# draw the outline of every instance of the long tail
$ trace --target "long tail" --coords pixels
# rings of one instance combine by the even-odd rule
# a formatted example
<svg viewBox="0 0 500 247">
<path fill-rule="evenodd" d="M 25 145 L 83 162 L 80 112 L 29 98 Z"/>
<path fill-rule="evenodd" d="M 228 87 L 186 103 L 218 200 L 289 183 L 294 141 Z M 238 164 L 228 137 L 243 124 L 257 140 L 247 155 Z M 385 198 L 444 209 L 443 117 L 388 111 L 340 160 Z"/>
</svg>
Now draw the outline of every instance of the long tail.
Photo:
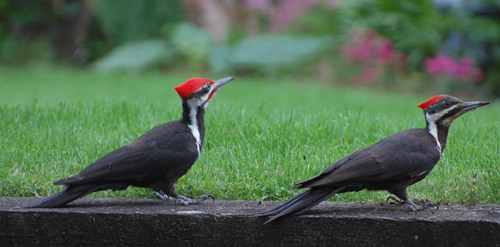
<svg viewBox="0 0 500 247">
<path fill-rule="evenodd" d="M 269 209 L 262 212 L 257 215 L 262 216 L 272 216 L 269 220 L 264 223 L 264 225 L 278 218 L 288 215 L 297 215 L 302 213 L 315 206 L 321 202 L 327 199 L 344 189 L 346 187 L 340 187 L 338 188 L 315 188 L 307 190 L 293 197 L 287 201 L 281 204 Z"/>
<path fill-rule="evenodd" d="M 79 185 L 77 186 L 70 186 L 63 190 L 51 196 L 36 202 L 21 206 L 24 208 L 51 208 L 61 206 L 68 203 L 73 201 L 90 193 L 100 190 L 97 186 L 93 185 Z"/>
</svg>

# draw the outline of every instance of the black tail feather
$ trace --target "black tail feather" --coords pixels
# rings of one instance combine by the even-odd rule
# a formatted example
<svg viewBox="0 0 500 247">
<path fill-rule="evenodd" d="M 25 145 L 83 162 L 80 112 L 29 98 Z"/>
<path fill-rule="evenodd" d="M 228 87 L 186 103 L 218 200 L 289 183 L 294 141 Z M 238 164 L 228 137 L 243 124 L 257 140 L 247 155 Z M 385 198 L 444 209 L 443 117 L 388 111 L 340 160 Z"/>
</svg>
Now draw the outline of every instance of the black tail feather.
<svg viewBox="0 0 500 247">
<path fill-rule="evenodd" d="M 94 185 L 81 185 L 77 186 L 71 186 L 51 196 L 33 203 L 21 206 L 24 208 L 49 208 L 58 207 L 73 201 L 77 199 L 85 196 L 90 193 L 91 193 L 96 191 L 100 189 Z"/>
<path fill-rule="evenodd" d="M 258 214 L 260 216 L 272 216 L 269 220 L 264 223 L 264 225 L 278 218 L 288 215 L 298 215 L 306 211 L 332 196 L 345 188 L 346 187 L 340 187 L 338 188 L 318 188 L 310 189 L 299 194 L 293 197 L 287 201 L 270 209 L 264 211 Z"/>
<path fill-rule="evenodd" d="M 276 206 L 259 213 L 257 214 L 260 216 L 270 216 L 275 215 L 287 209 L 292 206 L 303 197 L 307 196 L 310 190 L 306 190 L 298 194 L 287 201 Z"/>
</svg>

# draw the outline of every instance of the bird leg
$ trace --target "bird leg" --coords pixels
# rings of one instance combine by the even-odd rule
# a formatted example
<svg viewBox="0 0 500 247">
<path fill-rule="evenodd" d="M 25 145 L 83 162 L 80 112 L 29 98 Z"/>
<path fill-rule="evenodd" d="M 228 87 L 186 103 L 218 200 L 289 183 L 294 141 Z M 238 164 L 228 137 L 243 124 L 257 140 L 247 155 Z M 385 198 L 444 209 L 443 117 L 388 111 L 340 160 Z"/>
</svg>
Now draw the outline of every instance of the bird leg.
<svg viewBox="0 0 500 247">
<path fill-rule="evenodd" d="M 196 205 L 201 203 L 209 198 L 212 198 L 213 202 L 215 201 L 215 197 L 213 195 L 209 194 L 205 195 L 202 195 L 196 198 L 192 199 L 189 198 L 184 196 L 179 195 L 176 200 L 175 203 L 177 205 L 181 205 L 185 206 L 190 205 Z"/>
<path fill-rule="evenodd" d="M 150 198 L 152 195 L 156 195 L 158 197 L 163 200 L 172 199 L 174 198 L 171 197 L 162 190 L 158 190 L 160 191 L 154 191 L 150 193 Z"/>
</svg>

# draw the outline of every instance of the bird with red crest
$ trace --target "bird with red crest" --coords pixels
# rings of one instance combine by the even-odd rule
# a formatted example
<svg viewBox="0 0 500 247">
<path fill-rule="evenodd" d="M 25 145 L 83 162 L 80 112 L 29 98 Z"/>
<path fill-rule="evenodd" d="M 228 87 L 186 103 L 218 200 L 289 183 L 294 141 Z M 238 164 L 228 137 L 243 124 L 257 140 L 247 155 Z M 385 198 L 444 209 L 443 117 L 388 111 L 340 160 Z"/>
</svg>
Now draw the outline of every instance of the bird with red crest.
<svg viewBox="0 0 500 247">
<path fill-rule="evenodd" d="M 408 198 L 406 191 L 407 187 L 420 181 L 428 175 L 440 159 L 441 155 L 445 148 L 449 128 L 452 122 L 461 115 L 489 103 L 484 101 L 472 102 L 464 102 L 455 97 L 444 95 L 437 95 L 418 105 L 423 110 L 426 121 L 426 127 L 422 128 L 405 130 L 387 137 L 374 144 L 354 152 L 337 161 L 316 176 L 293 185 L 293 189 L 309 189 L 281 204 L 261 212 L 259 216 L 272 216 L 266 223 L 287 215 L 296 215 L 301 214 L 323 201 L 338 193 L 366 190 L 386 190 L 395 196 L 388 197 L 406 205 L 404 209 L 410 211 L 418 211 L 433 206 L 439 206 L 435 203 L 427 202 L 422 205 L 418 205 Z"/>
<path fill-rule="evenodd" d="M 28 208 L 45 208 L 58 207 L 64 205 L 93 192 L 105 190 L 123 190 L 130 186 L 149 188 L 153 190 L 152 194 L 156 195 L 162 199 L 176 198 L 176 204 L 185 205 L 198 204 L 209 198 L 215 199 L 213 195 L 207 194 L 193 199 L 177 194 L 174 185 L 179 178 L 185 175 L 198 158 L 201 152 L 203 144 L 205 129 L 204 121 L 205 109 L 209 101 L 222 86 L 234 79 L 234 77 L 227 77 L 216 81 L 202 78 L 193 78 L 174 88 L 181 98 L 182 116 L 180 120 L 165 123 L 150 130 L 129 144 L 108 153 L 88 166 L 76 175 L 56 181 L 54 185 L 64 185 L 65 189 L 49 197 L 24 206 Z"/>
</svg>

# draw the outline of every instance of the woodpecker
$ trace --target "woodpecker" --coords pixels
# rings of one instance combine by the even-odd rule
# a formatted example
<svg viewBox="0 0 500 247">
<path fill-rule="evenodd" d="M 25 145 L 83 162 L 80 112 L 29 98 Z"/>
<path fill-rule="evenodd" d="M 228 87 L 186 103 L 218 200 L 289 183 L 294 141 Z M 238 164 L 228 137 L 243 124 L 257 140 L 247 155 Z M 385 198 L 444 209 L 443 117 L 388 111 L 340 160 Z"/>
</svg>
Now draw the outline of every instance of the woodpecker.
<svg viewBox="0 0 500 247">
<path fill-rule="evenodd" d="M 177 194 L 174 185 L 179 178 L 188 172 L 199 156 L 203 145 L 205 129 L 204 122 L 205 109 L 209 101 L 220 87 L 231 81 L 235 77 L 227 77 L 216 81 L 200 78 L 192 78 L 174 88 L 181 98 L 182 116 L 180 120 L 165 123 L 150 130 L 129 144 L 112 151 L 96 161 L 74 176 L 55 181 L 54 185 L 66 185 L 65 189 L 45 199 L 23 206 L 27 208 L 49 208 L 61 206 L 94 192 L 104 190 L 123 190 L 130 186 L 149 188 L 153 190 L 152 194 L 158 195 L 161 199 L 176 198 L 176 204 L 185 205 L 198 204 L 209 198 L 215 199 L 212 194 L 202 195 L 194 199 L 188 198 Z"/>
<path fill-rule="evenodd" d="M 385 190 L 396 196 L 389 196 L 400 203 L 407 203 L 405 210 L 414 211 L 422 210 L 430 206 L 438 206 L 429 202 L 420 207 L 408 199 L 406 191 L 407 187 L 425 178 L 440 159 L 441 155 L 445 148 L 449 128 L 452 122 L 461 115 L 476 108 L 489 104 L 489 102 L 482 101 L 474 102 L 464 102 L 455 97 L 444 95 L 437 95 L 418 105 L 423 111 L 426 122 L 426 128 L 411 129 L 402 131 L 387 137 L 374 144 L 354 152 L 337 161 L 316 176 L 296 184 L 291 188 L 296 189 L 308 188 L 308 189 L 279 205 L 259 213 L 260 216 L 272 216 L 266 223 L 286 215 L 297 215 L 302 213 L 338 193 L 365 190 Z"/>
</svg>

